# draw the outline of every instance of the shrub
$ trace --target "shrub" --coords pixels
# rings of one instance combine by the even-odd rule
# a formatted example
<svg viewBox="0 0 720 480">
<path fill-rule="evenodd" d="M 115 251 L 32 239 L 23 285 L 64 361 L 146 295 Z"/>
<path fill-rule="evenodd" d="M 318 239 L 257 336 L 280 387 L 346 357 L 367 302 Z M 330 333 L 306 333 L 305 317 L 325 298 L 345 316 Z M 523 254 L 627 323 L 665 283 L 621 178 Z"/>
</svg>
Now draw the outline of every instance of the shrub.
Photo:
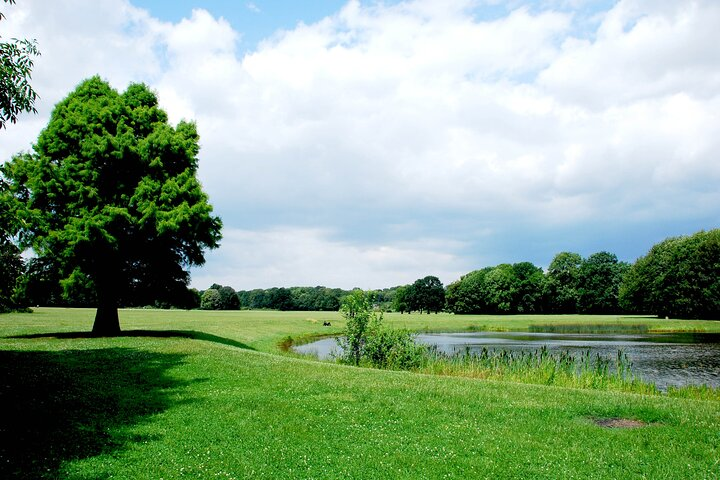
<svg viewBox="0 0 720 480">
<path fill-rule="evenodd" d="M 360 290 L 355 290 L 344 299 L 341 308 L 341 313 L 346 320 L 346 327 L 344 336 L 338 340 L 342 350 L 340 361 L 347 364 L 368 366 L 377 368 L 398 369 L 406 370 L 416 368 L 422 364 L 426 347 L 415 343 L 415 335 L 407 330 L 395 330 L 382 325 L 383 315 L 372 309 L 369 294 Z"/>
<path fill-rule="evenodd" d="M 414 334 L 408 330 L 403 329 L 399 330 L 389 328 L 379 323 L 371 327 L 366 341 L 363 353 L 363 361 L 373 367 L 400 370 L 409 370 L 419 368 L 424 362 L 427 347 L 416 343 Z"/>
<path fill-rule="evenodd" d="M 222 298 L 218 290 L 210 288 L 203 293 L 201 300 L 201 309 L 206 310 L 220 310 L 222 307 Z"/>
</svg>

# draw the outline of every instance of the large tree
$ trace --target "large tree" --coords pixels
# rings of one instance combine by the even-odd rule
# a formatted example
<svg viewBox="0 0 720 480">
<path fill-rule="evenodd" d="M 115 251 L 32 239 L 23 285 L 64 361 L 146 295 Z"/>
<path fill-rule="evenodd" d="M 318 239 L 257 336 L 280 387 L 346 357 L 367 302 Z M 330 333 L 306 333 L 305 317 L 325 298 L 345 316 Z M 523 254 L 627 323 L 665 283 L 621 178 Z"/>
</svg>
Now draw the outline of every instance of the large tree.
<svg viewBox="0 0 720 480">
<path fill-rule="evenodd" d="M 542 268 L 536 266 L 530 262 L 520 262 L 512 265 L 513 270 L 518 282 L 517 291 L 517 295 L 515 303 L 515 311 L 518 313 L 542 313 L 546 308 L 544 295 L 545 291 L 545 277 Z"/>
<path fill-rule="evenodd" d="M 417 310 L 421 313 L 425 310 L 428 314 L 432 311 L 436 313 L 444 309 L 445 303 L 445 291 L 442 283 L 436 276 L 427 276 L 423 278 L 416 280 L 412 285 L 408 296 L 409 310 Z"/>
<path fill-rule="evenodd" d="M 625 277 L 620 288 L 620 302 L 624 309 L 647 313 L 653 313 L 659 316 L 670 316 L 680 318 L 693 318 L 716 319 L 720 318 L 720 228 L 708 231 L 701 231 L 689 236 L 673 237 L 654 245 L 647 255 L 638 259 Z"/>
<path fill-rule="evenodd" d="M 571 252 L 561 252 L 554 257 L 548 268 L 545 286 L 550 305 L 550 310 L 554 313 L 576 313 L 578 306 L 578 296 L 579 276 L 580 268 L 583 263 L 581 255 Z"/>
<path fill-rule="evenodd" d="M 629 264 L 619 261 L 616 255 L 608 252 L 598 252 L 583 260 L 578 272 L 578 309 L 580 313 L 601 314 L 610 314 L 619 312 L 619 288 L 624 276 L 629 268 Z"/>
<path fill-rule="evenodd" d="M 34 152 L 18 155 L 3 167 L 3 173 L 18 204 L 16 215 L 21 222 L 20 234 L 21 246 L 32 248 L 38 256 L 56 263 L 64 278 L 63 288 L 70 288 L 74 280 L 92 282 L 98 299 L 93 333 L 112 336 L 120 331 L 117 309 L 119 302 L 130 303 L 137 296 L 153 296 L 158 300 L 176 295 L 179 289 L 186 289 L 190 277 L 185 267 L 204 264 L 204 249 L 218 247 L 222 221 L 211 214 L 212 208 L 197 178 L 199 139 L 194 123 L 180 121 L 175 128 L 169 124 L 166 113 L 160 108 L 155 94 L 142 84 L 131 84 L 122 95 L 97 76 L 85 81 L 55 107 L 47 127 L 40 133 Z"/>
<path fill-rule="evenodd" d="M 459 280 L 448 285 L 446 298 L 448 311 L 458 314 L 467 314 L 488 313 L 486 278 L 495 267 L 486 267 L 482 269 L 473 271 L 461 277 Z"/>
<path fill-rule="evenodd" d="M 412 296 L 413 296 L 412 289 L 411 285 L 397 287 L 395 294 L 392 304 L 394 310 L 402 314 L 406 311 L 409 311 L 410 307 L 409 303 Z"/>
<path fill-rule="evenodd" d="M 0 41 L 0 128 L 5 128 L 7 121 L 15 123 L 19 114 L 23 112 L 36 112 L 34 105 L 37 95 L 30 83 L 34 62 L 31 58 L 40 54 L 35 40 L 21 39 L 11 39 L 7 41 Z M 16 0 L 4 0 L 5 3 L 14 4 Z M 5 17 L 0 11 L 0 21 Z"/>
</svg>

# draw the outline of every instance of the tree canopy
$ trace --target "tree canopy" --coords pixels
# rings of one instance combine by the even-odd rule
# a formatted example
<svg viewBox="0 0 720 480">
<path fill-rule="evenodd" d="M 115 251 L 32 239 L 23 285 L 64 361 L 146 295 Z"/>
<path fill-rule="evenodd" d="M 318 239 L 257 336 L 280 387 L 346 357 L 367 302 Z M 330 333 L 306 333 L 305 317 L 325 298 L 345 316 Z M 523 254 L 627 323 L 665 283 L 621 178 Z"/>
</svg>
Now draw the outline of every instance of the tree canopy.
<svg viewBox="0 0 720 480">
<path fill-rule="evenodd" d="M 579 271 L 583 261 L 582 257 L 579 254 L 571 252 L 561 252 L 554 257 L 549 266 L 547 273 L 546 291 L 550 301 L 549 310 L 555 313 L 577 313 L 579 277 Z"/>
<path fill-rule="evenodd" d="M 610 314 L 619 312 L 619 288 L 625 274 L 630 266 L 626 263 L 618 261 L 617 255 L 607 252 L 598 252 L 590 256 L 581 263 L 578 273 L 578 309 L 579 313 L 598 314 Z"/>
<path fill-rule="evenodd" d="M 444 309 L 445 303 L 445 291 L 442 282 L 435 276 L 427 276 L 417 280 L 410 286 L 406 288 L 406 293 L 408 305 L 410 311 L 416 310 L 422 313 L 423 311 L 430 313 L 431 311 L 436 313 Z"/>
<path fill-rule="evenodd" d="M 620 289 L 620 302 L 624 309 L 641 313 L 652 313 L 662 317 L 720 319 L 720 228 L 708 231 L 702 231 L 690 236 L 675 237 L 669 238 L 653 246 L 646 256 L 639 258 L 629 270 Z"/>
<path fill-rule="evenodd" d="M 170 125 L 166 114 L 158 105 L 156 95 L 143 84 L 132 84 L 121 94 L 100 78 L 95 76 L 83 82 L 55 107 L 47 126 L 40 134 L 33 152 L 17 155 L 1 168 L 13 200 L 8 207 L 19 221 L 18 230 L 21 247 L 33 249 L 38 256 L 54 264 L 63 279 L 63 289 L 90 282 L 96 294 L 98 308 L 93 331 L 98 334 L 117 334 L 120 328 L 117 313 L 118 303 L 130 300 L 151 305 L 153 300 L 170 298 L 187 291 L 189 276 L 186 267 L 204 264 L 204 249 L 217 247 L 221 236 L 221 220 L 212 214 L 212 207 L 197 178 L 199 139 L 194 123 L 182 121 L 175 127 Z"/>
<path fill-rule="evenodd" d="M 585 259 L 575 253 L 563 252 L 555 256 L 546 273 L 540 268 L 529 262 L 522 262 L 514 264 L 502 264 L 470 272 L 448 286 L 446 294 L 448 310 L 455 313 L 510 314 L 523 313 L 614 313 L 619 311 L 618 292 L 623 278 L 629 266 L 623 262 L 619 262 L 616 256 L 607 252 L 596 253 Z"/>
<path fill-rule="evenodd" d="M 221 310 L 223 305 L 222 304 L 222 298 L 220 293 L 217 289 L 213 288 L 209 288 L 202 294 L 200 308 L 204 310 Z"/>
</svg>

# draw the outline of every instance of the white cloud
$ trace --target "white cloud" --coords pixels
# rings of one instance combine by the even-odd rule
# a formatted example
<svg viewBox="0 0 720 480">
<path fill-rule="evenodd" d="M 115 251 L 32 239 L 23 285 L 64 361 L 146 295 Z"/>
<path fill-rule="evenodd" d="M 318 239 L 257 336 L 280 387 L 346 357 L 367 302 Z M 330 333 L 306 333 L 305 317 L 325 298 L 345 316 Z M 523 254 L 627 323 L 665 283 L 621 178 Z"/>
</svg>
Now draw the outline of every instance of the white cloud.
<svg viewBox="0 0 720 480">
<path fill-rule="evenodd" d="M 718 67 L 720 63 L 720 52 L 716 47 L 718 36 L 717 26 L 720 22 L 720 3 L 713 1 L 663 1 L 623 0 L 605 15 L 594 41 L 569 39 L 564 42 L 562 55 L 540 74 L 539 84 L 560 100 L 579 104 L 587 108 L 598 109 L 624 105 L 631 102 L 684 92 L 703 99 L 717 97 L 720 86 Z"/>
<path fill-rule="evenodd" d="M 566 9 L 594 2 L 552 0 L 530 8 L 525 2 L 505 3 L 508 13 L 481 21 L 476 9 L 484 2 L 416 0 L 392 5 L 351 1 L 339 12 L 316 23 L 277 32 L 244 57 L 236 49 L 240 36 L 227 21 L 200 8 L 178 24 L 162 23 L 125 1 L 77 2 L 73 9 L 37 0 L 25 0 L 8 11 L 8 23 L 22 36 L 37 37 L 43 52 L 35 73 L 35 85 L 43 98 L 39 117 L 29 117 L 3 134 L 0 150 L 3 159 L 30 144 L 53 105 L 83 78 L 98 72 L 121 90 L 130 80 L 150 82 L 173 120 L 196 119 L 201 135 L 201 179 L 227 226 L 224 246 L 194 278 L 241 287 L 259 281 L 351 286 L 355 278 L 377 288 L 415 275 L 455 271 L 469 261 L 494 261 L 489 245 L 503 244 L 498 235 L 532 237 L 538 225 L 569 229 L 614 221 L 616 230 L 638 221 L 659 225 L 690 219 L 718 224 L 720 168 L 714 153 L 720 150 L 720 5 L 715 1 L 622 0 L 590 20 Z M 339 242 L 329 232 L 347 238 L 369 225 L 383 237 Z M 473 236 L 494 224 L 492 243 Z M 348 256 L 354 259 L 347 270 L 330 268 Z M 650 245 L 637 245 L 631 254 L 642 254 Z M 577 35 L 578 26 L 597 28 Z M 418 268 L 417 259 L 426 260 L 428 268 Z M 394 229 L 401 222 L 415 227 Z M 428 237 L 439 243 L 421 243 Z"/>
<path fill-rule="evenodd" d="M 1 132 L 0 157 L 3 161 L 20 150 L 27 150 L 47 121 L 53 106 L 69 93 L 75 86 L 88 77 L 98 74 L 112 82 L 117 88 L 124 88 L 130 81 L 146 81 L 151 83 L 162 74 L 162 62 L 157 54 L 163 25 L 143 11 L 132 6 L 128 1 L 102 0 L 90 2 L 76 1 L 71 4 L 27 0 L 2 9 L 8 19 L 2 21 L 3 37 L 35 38 L 42 54 L 34 60 L 32 83 L 40 98 L 36 105 L 39 115 L 24 115 L 20 123 L 6 132 Z"/>
<path fill-rule="evenodd" d="M 375 289 L 410 283 L 417 279 L 430 274 L 438 276 L 446 282 L 454 281 L 471 267 L 453 252 L 462 247 L 456 242 L 428 239 L 420 239 L 408 243 L 361 245 L 333 239 L 332 232 L 318 229 L 281 227 L 269 230 L 253 231 L 225 228 L 221 251 L 209 255 L 207 267 L 199 270 L 193 274 L 193 283 L 203 289 L 213 283 L 231 285 L 237 289 L 268 288 L 274 286 L 314 286 L 320 284 L 333 287 Z"/>
</svg>

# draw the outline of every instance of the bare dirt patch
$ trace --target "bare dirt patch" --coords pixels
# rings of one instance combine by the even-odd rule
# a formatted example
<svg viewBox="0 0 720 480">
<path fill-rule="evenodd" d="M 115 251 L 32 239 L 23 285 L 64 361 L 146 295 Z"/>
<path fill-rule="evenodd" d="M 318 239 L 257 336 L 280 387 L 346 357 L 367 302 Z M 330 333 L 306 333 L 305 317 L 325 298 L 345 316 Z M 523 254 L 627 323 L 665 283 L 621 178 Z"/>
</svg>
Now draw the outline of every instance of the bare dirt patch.
<svg viewBox="0 0 720 480">
<path fill-rule="evenodd" d="M 606 428 L 639 428 L 647 426 L 648 424 L 639 420 L 623 418 L 592 418 L 592 421 L 597 425 Z"/>
</svg>

